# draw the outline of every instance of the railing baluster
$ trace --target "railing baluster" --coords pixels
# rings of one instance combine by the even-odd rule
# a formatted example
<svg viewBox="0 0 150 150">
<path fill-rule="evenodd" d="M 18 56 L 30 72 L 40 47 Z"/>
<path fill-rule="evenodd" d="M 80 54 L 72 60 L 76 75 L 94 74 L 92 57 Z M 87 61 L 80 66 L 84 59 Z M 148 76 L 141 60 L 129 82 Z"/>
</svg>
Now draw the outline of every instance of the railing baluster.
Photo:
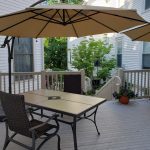
<svg viewBox="0 0 150 150">
<path fill-rule="evenodd" d="M 6 92 L 6 76 L 4 74 L 3 78 L 4 76 L 4 92 Z"/>
<path fill-rule="evenodd" d="M 50 75 L 47 74 L 46 77 L 47 75 L 47 88 L 50 89 L 51 89 L 50 84 L 51 80 L 50 82 Z"/>
<path fill-rule="evenodd" d="M 27 91 L 25 89 L 26 85 L 25 87 L 25 81 L 26 75 L 24 76 L 25 75 L 22 76 L 23 80 L 23 92 Z"/>
<path fill-rule="evenodd" d="M 39 91 L 39 75 L 37 73 L 37 88 Z"/>
<path fill-rule="evenodd" d="M 143 85 L 143 77 L 142 79 L 143 75 L 143 72 L 141 70 L 140 75 L 141 73 L 140 79 L 141 83 L 140 84 L 140 95 L 142 98 L 143 94 L 143 87 L 142 89 Z"/>
<path fill-rule="evenodd" d="M 139 93 L 139 72 L 137 72 L 137 90 L 138 96 L 140 96 Z"/>
<path fill-rule="evenodd" d="M 130 81 L 131 85 L 130 85 L 133 90 L 133 85 L 132 82 L 133 84 L 132 80 L 133 82 L 132 75 L 132 71 L 130 74 Z"/>
<path fill-rule="evenodd" d="M 14 90 L 14 94 L 16 94 L 16 84 L 15 86 L 16 82 L 16 75 L 14 74 L 13 78 L 14 82 L 13 86 Z"/>
<path fill-rule="evenodd" d="M 134 72 L 134 86 L 133 84 L 134 88 L 134 93 L 136 93 L 136 79 L 137 81 L 136 76 L 136 72 Z"/>
<path fill-rule="evenodd" d="M 20 89 L 20 75 L 18 75 L 18 82 L 19 92 L 19 94 L 21 90 Z"/>
<path fill-rule="evenodd" d="M 147 96 L 147 93 L 148 89 L 147 91 L 146 80 L 147 80 L 146 77 L 147 72 L 145 70 L 144 75 L 144 79 L 143 84 L 144 82 L 144 88 L 143 86 L 144 90 L 144 93 L 145 91 L 144 96 Z"/>
<path fill-rule="evenodd" d="M 52 74 L 51 78 L 51 82 L 52 90 L 54 90 L 54 75 Z"/>
<path fill-rule="evenodd" d="M 64 78 L 63 80 L 64 77 L 61 73 L 60 78 L 60 91 L 63 91 L 64 87 Z"/>
<path fill-rule="evenodd" d="M 32 88 L 34 92 L 35 87 L 34 89 L 34 75 L 32 75 L 32 84 L 33 88 Z"/>
<path fill-rule="evenodd" d="M 30 75 L 27 75 L 28 85 L 28 91 L 30 91 Z"/>
<path fill-rule="evenodd" d="M 55 80 L 54 87 L 55 85 L 54 89 L 57 90 L 57 74 L 55 74 L 54 78 L 55 76 Z"/>
</svg>

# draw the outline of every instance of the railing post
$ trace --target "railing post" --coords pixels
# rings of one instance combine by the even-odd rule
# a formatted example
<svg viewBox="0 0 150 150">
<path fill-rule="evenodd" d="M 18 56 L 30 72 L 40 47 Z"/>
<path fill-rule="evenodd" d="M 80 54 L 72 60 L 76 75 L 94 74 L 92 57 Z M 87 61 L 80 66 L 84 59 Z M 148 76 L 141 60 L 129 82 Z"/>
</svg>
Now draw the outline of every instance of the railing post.
<svg viewBox="0 0 150 150">
<path fill-rule="evenodd" d="M 81 88 L 84 93 L 85 90 L 85 73 L 84 69 L 82 69 L 80 70 L 81 74 Z"/>
<path fill-rule="evenodd" d="M 46 82 L 45 73 L 47 72 L 43 71 L 41 73 L 41 87 L 42 89 L 46 89 Z"/>
</svg>

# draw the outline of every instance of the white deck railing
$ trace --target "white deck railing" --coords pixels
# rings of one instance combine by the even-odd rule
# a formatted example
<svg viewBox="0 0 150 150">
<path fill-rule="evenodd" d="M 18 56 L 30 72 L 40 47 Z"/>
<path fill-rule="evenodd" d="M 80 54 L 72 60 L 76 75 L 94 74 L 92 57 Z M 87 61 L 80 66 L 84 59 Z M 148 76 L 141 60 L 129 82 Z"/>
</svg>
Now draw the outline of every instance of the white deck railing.
<svg viewBox="0 0 150 150">
<path fill-rule="evenodd" d="M 54 90 L 63 91 L 64 89 L 64 75 L 81 75 L 81 87 L 84 92 L 85 85 L 84 84 L 85 80 L 84 77 L 85 79 L 85 74 L 84 70 L 79 70 L 81 71 L 55 71 L 47 72 L 43 71 L 42 73 L 41 86 L 42 89 L 46 89 L 45 88 Z M 71 84 L 70 86 L 72 86 Z"/>
<path fill-rule="evenodd" d="M 12 89 L 12 93 L 16 94 L 25 92 L 30 91 L 36 90 L 41 88 L 41 72 L 21 72 L 23 73 L 19 72 L 21 73 L 12 73 L 12 83 L 11 85 Z M 8 92 L 9 87 L 8 78 L 8 73 L 0 73 L 0 90 L 6 92 Z"/>
<path fill-rule="evenodd" d="M 57 71 L 45 72 L 47 71 L 39 72 L 32 72 L 12 73 L 12 83 L 11 85 L 12 89 L 12 93 L 16 94 L 30 91 L 37 90 L 42 88 L 44 89 L 46 88 L 56 90 L 63 91 L 64 86 L 64 82 L 63 77 L 65 75 L 72 75 L 70 74 L 76 75 L 74 74 L 79 75 L 77 74 L 81 75 L 81 84 L 83 92 L 84 90 L 84 76 L 85 78 L 84 70 L 80 70 L 82 71 L 71 72 L 73 71 Z M 0 91 L 8 92 L 9 90 L 8 73 L 0 73 Z"/>
<path fill-rule="evenodd" d="M 116 77 L 112 77 L 99 91 L 97 91 L 96 95 L 99 97 L 103 97 L 109 99 L 107 100 L 113 99 L 113 97 L 112 95 L 114 91 L 119 91 L 120 86 L 123 85 L 123 87 L 126 83 L 127 87 L 127 88 L 131 88 L 131 90 L 133 90 L 136 95 L 137 93 L 137 98 L 145 98 L 150 97 L 150 69 L 136 70 L 127 70 L 119 69 L 117 74 L 119 77 L 121 81 L 121 83 L 119 86 L 116 79 Z"/>
<path fill-rule="evenodd" d="M 127 86 L 130 86 L 135 93 L 136 94 L 137 94 L 139 98 L 148 97 L 150 96 L 150 69 L 144 69 L 142 70 L 127 70 L 123 71 L 123 75 L 124 73 L 123 77 L 124 81 L 123 79 L 124 85 L 126 82 Z"/>
</svg>

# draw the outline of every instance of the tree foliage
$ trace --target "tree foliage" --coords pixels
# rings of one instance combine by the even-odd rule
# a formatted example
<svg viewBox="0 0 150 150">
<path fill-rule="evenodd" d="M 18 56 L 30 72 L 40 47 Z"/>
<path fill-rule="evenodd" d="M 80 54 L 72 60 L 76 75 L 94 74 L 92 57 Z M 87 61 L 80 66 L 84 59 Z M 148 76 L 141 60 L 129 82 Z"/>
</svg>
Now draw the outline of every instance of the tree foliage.
<svg viewBox="0 0 150 150">
<path fill-rule="evenodd" d="M 110 71 L 115 65 L 115 59 L 113 58 L 106 58 L 106 54 L 110 54 L 109 53 L 112 47 L 112 45 L 106 45 L 103 41 L 99 40 L 95 40 L 92 38 L 88 40 L 81 41 L 80 44 L 73 48 L 73 60 L 72 64 L 75 68 L 80 69 L 84 69 L 87 76 L 91 77 L 93 75 L 94 65 L 94 64 L 97 60 L 100 64 L 100 66 L 101 70 L 105 69 L 104 73 L 106 70 L 106 69 Z"/>
<path fill-rule="evenodd" d="M 63 38 L 47 38 L 45 39 L 44 48 L 45 52 L 44 50 L 45 64 L 45 68 L 47 69 L 49 68 L 55 70 L 56 68 L 59 69 L 63 69 L 63 70 L 67 69 L 67 39 L 62 37 Z M 84 1 L 82 0 L 65 0 L 65 3 L 74 4 L 78 4 Z M 47 1 L 49 4 L 60 3 L 63 1 L 61 0 L 47 0 Z"/>
<path fill-rule="evenodd" d="M 45 67 L 46 69 L 50 68 L 51 69 L 61 69 L 65 70 L 67 67 L 67 39 L 65 38 L 46 38 L 45 41 L 44 46 L 45 54 L 44 52 Z"/>
</svg>

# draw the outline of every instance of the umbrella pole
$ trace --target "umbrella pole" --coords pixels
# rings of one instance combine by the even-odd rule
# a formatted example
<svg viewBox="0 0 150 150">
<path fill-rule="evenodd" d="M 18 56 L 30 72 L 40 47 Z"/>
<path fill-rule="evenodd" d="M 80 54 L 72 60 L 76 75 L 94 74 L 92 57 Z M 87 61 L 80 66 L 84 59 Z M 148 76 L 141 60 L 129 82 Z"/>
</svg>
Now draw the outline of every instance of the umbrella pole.
<svg viewBox="0 0 150 150">
<path fill-rule="evenodd" d="M 9 93 L 11 94 L 12 93 L 11 82 L 11 71 L 12 73 L 11 68 L 12 70 L 11 65 L 11 61 L 13 58 L 13 50 L 15 37 L 11 37 L 12 38 L 8 39 L 9 37 L 7 36 L 4 41 L 3 45 L 1 46 L 2 48 L 6 47 L 7 44 L 8 52 L 8 70 L 9 84 Z M 12 43 L 10 47 L 10 42 L 12 39 Z"/>
</svg>

